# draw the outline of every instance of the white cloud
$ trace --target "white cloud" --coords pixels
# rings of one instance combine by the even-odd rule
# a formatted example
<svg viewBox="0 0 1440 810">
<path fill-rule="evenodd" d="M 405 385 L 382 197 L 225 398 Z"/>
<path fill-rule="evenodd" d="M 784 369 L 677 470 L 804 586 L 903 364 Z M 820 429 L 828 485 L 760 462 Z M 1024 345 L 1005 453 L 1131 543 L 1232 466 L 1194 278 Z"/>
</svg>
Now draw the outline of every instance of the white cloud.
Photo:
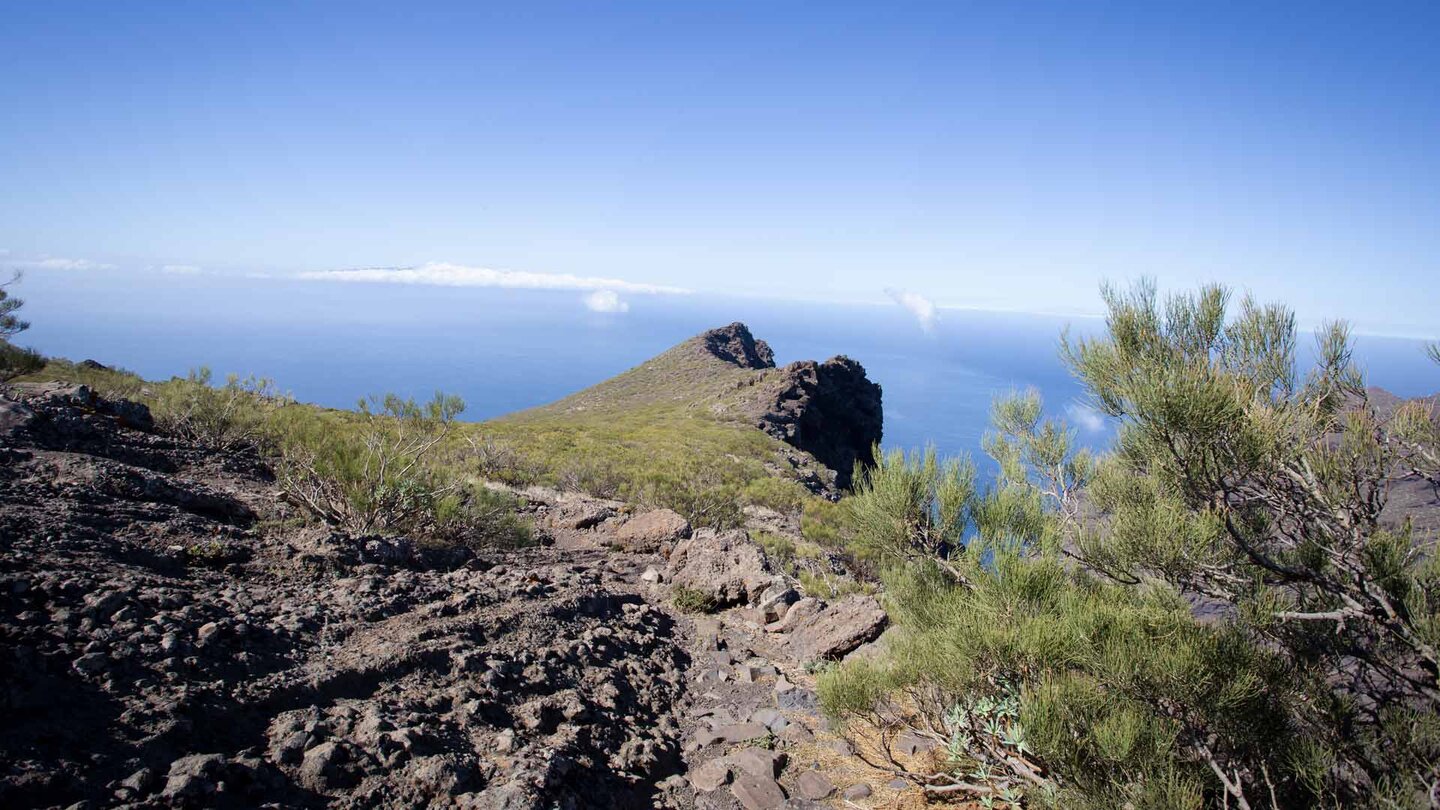
<svg viewBox="0 0 1440 810">
<path fill-rule="evenodd" d="M 299 277 L 314 280 L 350 282 L 373 282 L 468 287 L 490 287 L 555 290 L 607 290 L 643 294 L 683 294 L 691 291 L 678 287 L 631 282 L 619 279 L 472 267 L 440 262 L 431 262 L 418 267 L 398 268 L 366 268 L 310 272 L 302 273 Z"/>
<path fill-rule="evenodd" d="M 101 270 L 115 269 L 116 265 L 97 262 L 85 259 L 74 259 L 58 257 L 43 256 L 38 259 L 15 262 L 14 265 L 27 269 L 72 271 Z"/>
<path fill-rule="evenodd" d="M 1104 430 L 1106 426 L 1106 416 L 1092 406 L 1078 401 L 1073 401 L 1066 406 L 1066 414 L 1072 422 L 1089 433 L 1098 433 Z"/>
<path fill-rule="evenodd" d="M 614 290 L 602 289 L 590 293 L 583 298 L 585 306 L 591 311 L 603 313 L 623 313 L 629 311 L 629 304 L 621 299 Z"/>
<path fill-rule="evenodd" d="M 189 265 L 164 265 L 159 269 L 164 273 L 174 275 L 198 275 L 204 273 L 203 269 L 197 266 Z"/>
<path fill-rule="evenodd" d="M 909 311 L 917 320 L 922 329 L 928 333 L 933 331 L 938 319 L 937 308 L 933 302 L 919 294 L 895 288 L 886 288 L 885 292 L 897 303 Z"/>
</svg>

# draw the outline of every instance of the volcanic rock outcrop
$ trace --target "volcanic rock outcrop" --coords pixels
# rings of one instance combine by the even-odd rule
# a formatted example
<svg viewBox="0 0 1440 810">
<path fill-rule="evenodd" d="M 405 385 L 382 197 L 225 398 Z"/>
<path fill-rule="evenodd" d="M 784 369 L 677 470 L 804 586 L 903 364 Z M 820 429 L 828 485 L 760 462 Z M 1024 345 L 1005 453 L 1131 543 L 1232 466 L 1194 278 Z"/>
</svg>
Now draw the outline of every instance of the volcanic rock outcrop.
<svg viewBox="0 0 1440 810">
<path fill-rule="evenodd" d="M 837 356 L 823 362 L 803 360 L 776 369 L 771 349 L 765 341 L 755 339 L 744 324 L 738 322 L 701 334 L 698 343 L 715 357 L 745 369 L 770 370 L 750 397 L 756 428 L 805 452 L 836 473 L 836 485 L 848 488 L 855 463 L 873 464 L 873 447 L 883 437 L 882 387 L 867 378 L 864 366 L 849 357 Z"/>
</svg>

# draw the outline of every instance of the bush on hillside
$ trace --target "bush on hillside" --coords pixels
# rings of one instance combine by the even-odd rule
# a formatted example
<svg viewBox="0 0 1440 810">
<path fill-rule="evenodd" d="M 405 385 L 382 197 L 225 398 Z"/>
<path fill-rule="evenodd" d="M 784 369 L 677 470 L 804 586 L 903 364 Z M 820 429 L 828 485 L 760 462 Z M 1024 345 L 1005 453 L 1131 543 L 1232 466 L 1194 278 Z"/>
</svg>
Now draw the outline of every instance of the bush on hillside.
<svg viewBox="0 0 1440 810">
<path fill-rule="evenodd" d="M 535 540 L 531 526 L 517 514 L 519 504 L 513 496 L 476 486 L 444 495 L 436 500 L 433 513 L 433 523 L 421 537 L 422 546 L 475 551 L 490 549 L 513 549 L 533 545 Z"/>
<path fill-rule="evenodd" d="M 696 528 L 729 529 L 743 526 L 744 519 L 740 504 L 740 488 L 712 464 L 697 459 L 686 465 L 676 468 L 650 471 L 624 493 L 631 499 L 651 507 L 670 509 L 683 516 Z"/>
<path fill-rule="evenodd" d="M 20 376 L 34 373 L 41 370 L 45 365 L 45 359 L 41 354 L 33 349 L 18 346 L 0 338 L 0 382 L 5 382 Z"/>
<path fill-rule="evenodd" d="M 329 524 L 356 535 L 383 532 L 431 529 L 436 525 L 438 507 L 463 485 L 453 470 L 433 463 L 464 403 L 458 397 L 438 394 L 425 405 L 391 394 L 359 403 L 355 419 L 342 425 L 332 420 L 313 420 L 293 426 L 283 441 L 279 478 L 287 499 Z"/>
<path fill-rule="evenodd" d="M 272 416 L 292 400 L 277 391 L 272 381 L 252 376 L 244 379 L 232 374 L 222 386 L 212 385 L 213 375 L 208 367 L 190 370 L 185 378 L 157 385 L 149 404 L 157 425 L 168 433 L 210 448 L 227 451 L 263 449 L 274 440 L 270 432 Z"/>
<path fill-rule="evenodd" d="M 899 630 L 886 658 L 848 664 L 821 678 L 826 710 L 847 721 L 873 724 L 884 743 L 906 730 L 938 742 L 937 755 L 921 762 L 885 751 L 886 761 L 934 795 L 968 797 L 996 806 L 1183 808 L 1222 807 L 1434 806 L 1440 771 L 1440 731 L 1434 663 L 1440 598 L 1432 540 L 1379 522 L 1386 489 L 1396 474 L 1412 472 L 1436 481 L 1435 416 L 1412 404 L 1386 422 L 1367 408 L 1343 328 L 1322 333 L 1319 366 L 1304 382 L 1295 377 L 1295 323 L 1285 310 L 1245 302 L 1229 321 L 1224 291 L 1209 289 L 1159 305 L 1149 285 L 1124 296 L 1108 290 L 1109 336 L 1066 344 L 1067 356 L 1104 412 L 1121 420 L 1116 452 L 1097 462 L 1074 451 L 1064 426 L 1041 420 L 1038 397 L 1020 396 L 999 403 L 986 448 L 1002 467 L 996 484 L 981 492 L 927 457 L 889 455 L 858 488 L 851 507 L 860 518 L 855 540 L 885 561 L 890 605 Z"/>
<path fill-rule="evenodd" d="M 741 497 L 746 504 L 766 508 L 785 515 L 795 515 L 802 511 L 805 501 L 811 494 L 798 480 L 773 476 L 764 476 L 752 480 L 745 484 L 741 490 Z"/>
</svg>

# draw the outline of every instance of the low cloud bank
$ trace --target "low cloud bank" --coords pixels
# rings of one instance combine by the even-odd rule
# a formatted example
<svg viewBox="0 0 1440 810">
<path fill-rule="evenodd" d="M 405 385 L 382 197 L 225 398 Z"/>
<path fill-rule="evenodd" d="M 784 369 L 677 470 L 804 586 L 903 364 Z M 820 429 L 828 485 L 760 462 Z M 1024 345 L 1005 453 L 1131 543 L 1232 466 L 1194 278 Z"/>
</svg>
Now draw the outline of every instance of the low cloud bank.
<svg viewBox="0 0 1440 810">
<path fill-rule="evenodd" d="M 6 262 L 8 264 L 23 269 L 73 271 L 98 270 L 106 270 L 115 269 L 116 265 L 92 261 L 87 259 L 76 259 L 59 257 L 43 256 L 38 259 Z"/>
<path fill-rule="evenodd" d="M 640 294 L 684 294 L 691 291 L 678 287 L 632 282 L 621 279 L 472 267 L 441 262 L 433 262 L 416 267 L 394 268 L 363 268 L 307 272 L 299 275 L 303 279 L 338 282 L 386 283 L 465 287 L 493 287 L 519 289 L 559 290 L 607 290 Z"/>
</svg>

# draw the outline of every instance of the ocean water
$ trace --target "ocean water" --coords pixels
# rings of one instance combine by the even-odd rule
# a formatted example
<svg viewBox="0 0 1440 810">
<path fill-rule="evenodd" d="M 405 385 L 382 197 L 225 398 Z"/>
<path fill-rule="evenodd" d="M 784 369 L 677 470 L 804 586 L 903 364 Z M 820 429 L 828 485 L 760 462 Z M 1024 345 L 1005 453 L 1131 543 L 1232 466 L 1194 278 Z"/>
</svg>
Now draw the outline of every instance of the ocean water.
<svg viewBox="0 0 1440 810">
<path fill-rule="evenodd" d="M 216 372 L 265 375 L 302 401 L 349 408 L 362 396 L 389 391 L 424 398 L 438 390 L 461 395 L 468 404 L 463 419 L 480 420 L 548 402 L 610 377 L 706 329 L 740 320 L 773 347 L 778 363 L 846 354 L 858 360 L 883 387 L 886 447 L 918 448 L 932 443 L 943 454 L 983 455 L 979 447 L 993 399 L 1007 392 L 1033 387 L 1042 392 L 1048 413 L 1070 420 L 1081 443 L 1104 448 L 1114 429 L 1085 408 L 1085 393 L 1057 357 L 1061 332 L 1090 335 L 1104 328 L 1100 320 L 943 309 L 938 325 L 928 333 L 898 306 L 826 305 L 714 296 L 628 296 L 629 312 L 603 315 L 585 310 L 579 293 L 567 292 L 332 283 L 250 278 L 174 277 L 157 286 L 99 273 L 77 285 L 74 278 L 31 275 L 20 290 L 33 325 L 24 341 L 49 354 L 124 366 L 149 378 L 163 379 L 205 364 Z M 1440 368 L 1426 360 L 1417 341 L 1359 336 L 1356 351 L 1370 382 L 1407 397 L 1440 391 Z"/>
</svg>

